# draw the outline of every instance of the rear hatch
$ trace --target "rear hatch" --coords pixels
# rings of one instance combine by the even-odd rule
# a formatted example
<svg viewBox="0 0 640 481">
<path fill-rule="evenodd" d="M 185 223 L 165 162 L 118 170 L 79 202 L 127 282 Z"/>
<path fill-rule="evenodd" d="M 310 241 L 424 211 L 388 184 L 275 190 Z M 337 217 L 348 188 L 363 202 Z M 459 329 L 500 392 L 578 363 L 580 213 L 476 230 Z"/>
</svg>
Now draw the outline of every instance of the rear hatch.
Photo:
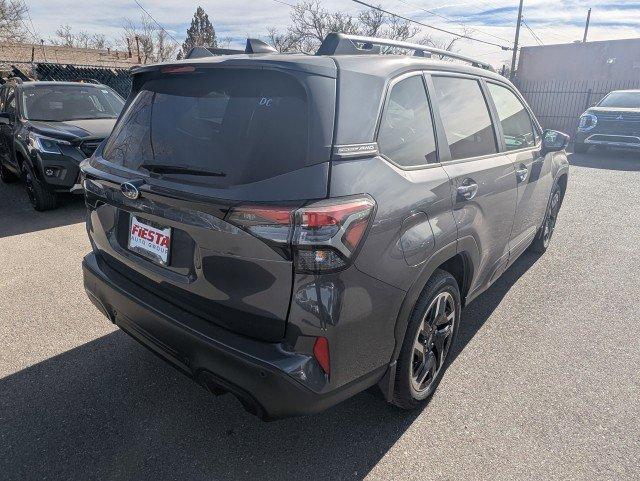
<svg viewBox="0 0 640 481">
<path fill-rule="evenodd" d="M 271 342 L 283 338 L 294 276 L 291 252 L 287 248 L 290 232 L 286 216 L 312 200 L 326 198 L 335 106 L 335 67 L 331 59 L 315 59 L 297 65 L 293 56 L 284 61 L 244 58 L 145 69 L 134 76 L 134 89 L 110 138 L 83 167 L 87 205 L 90 211 L 88 227 L 92 243 L 104 267 L 117 272 L 185 310 L 238 333 Z"/>
</svg>

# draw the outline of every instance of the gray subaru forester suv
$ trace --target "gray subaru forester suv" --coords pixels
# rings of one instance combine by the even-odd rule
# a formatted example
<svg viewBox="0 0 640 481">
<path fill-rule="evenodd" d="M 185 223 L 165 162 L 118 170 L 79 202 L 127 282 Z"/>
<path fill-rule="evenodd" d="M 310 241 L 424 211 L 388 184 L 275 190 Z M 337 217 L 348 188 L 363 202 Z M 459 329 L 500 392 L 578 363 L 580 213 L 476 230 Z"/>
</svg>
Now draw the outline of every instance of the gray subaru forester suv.
<svg viewBox="0 0 640 481">
<path fill-rule="evenodd" d="M 136 340 L 216 394 L 231 392 L 251 412 L 267 420 L 321 411 L 376 384 L 389 402 L 406 409 L 421 406 L 433 393 L 444 372 L 461 322 L 461 309 L 489 287 L 525 250 L 546 251 L 567 186 L 566 134 L 543 130 L 514 86 L 480 62 L 448 52 L 380 39 L 330 34 L 315 56 L 255 52 L 244 55 L 196 57 L 137 69 L 133 75 L 133 90 L 110 138 L 82 166 L 92 252 L 83 260 L 84 282 L 89 298 L 108 318 Z M 429 58 L 449 56 L 472 66 Z"/>
</svg>

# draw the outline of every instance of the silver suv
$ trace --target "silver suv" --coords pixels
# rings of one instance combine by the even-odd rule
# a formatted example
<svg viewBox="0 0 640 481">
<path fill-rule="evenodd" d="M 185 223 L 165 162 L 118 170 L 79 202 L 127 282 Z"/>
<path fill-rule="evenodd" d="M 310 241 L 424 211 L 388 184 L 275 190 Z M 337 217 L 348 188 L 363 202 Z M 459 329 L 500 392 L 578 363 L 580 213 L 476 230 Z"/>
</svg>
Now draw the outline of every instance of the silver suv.
<svg viewBox="0 0 640 481">
<path fill-rule="evenodd" d="M 567 185 L 566 134 L 543 130 L 516 89 L 488 66 L 466 57 L 421 46 L 331 33 L 315 56 L 276 54 L 252 45 L 251 54 L 203 57 L 139 68 L 134 73 L 133 90 L 110 138 L 82 166 L 92 252 L 83 260 L 85 287 L 92 301 L 109 319 L 148 348 L 215 393 L 232 392 L 248 410 L 267 420 L 321 411 L 377 383 L 387 400 L 403 408 L 416 408 L 432 395 L 444 372 L 461 321 L 461 309 L 489 287 L 525 250 L 546 251 Z M 431 54 L 453 57 L 472 66 L 428 58 Z M 391 49 L 410 51 L 415 55 L 379 55 Z"/>
</svg>

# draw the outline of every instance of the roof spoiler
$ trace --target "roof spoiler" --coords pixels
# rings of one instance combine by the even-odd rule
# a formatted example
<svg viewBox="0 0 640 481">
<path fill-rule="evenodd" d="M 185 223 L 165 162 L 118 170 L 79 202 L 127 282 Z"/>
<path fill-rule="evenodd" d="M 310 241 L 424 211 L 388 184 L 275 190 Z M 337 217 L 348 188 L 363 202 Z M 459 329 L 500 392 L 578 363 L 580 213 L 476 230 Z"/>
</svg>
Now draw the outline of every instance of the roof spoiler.
<svg viewBox="0 0 640 481">
<path fill-rule="evenodd" d="M 244 50 L 207 47 L 194 47 L 189 51 L 185 57 L 187 59 L 191 59 L 215 56 L 246 54 L 259 54 L 276 53 L 278 51 L 263 41 L 256 39 L 249 38 L 246 42 L 246 46 Z"/>
<path fill-rule="evenodd" d="M 424 45 L 388 39 L 336 33 L 328 33 L 315 55 L 343 55 L 366 54 L 380 54 L 382 46 L 389 47 L 395 47 L 414 51 L 414 56 L 429 57 L 433 54 L 443 57 L 451 58 L 469 63 L 474 66 L 482 68 L 487 70 L 494 71 L 493 67 L 488 63 L 449 51 Z"/>
</svg>

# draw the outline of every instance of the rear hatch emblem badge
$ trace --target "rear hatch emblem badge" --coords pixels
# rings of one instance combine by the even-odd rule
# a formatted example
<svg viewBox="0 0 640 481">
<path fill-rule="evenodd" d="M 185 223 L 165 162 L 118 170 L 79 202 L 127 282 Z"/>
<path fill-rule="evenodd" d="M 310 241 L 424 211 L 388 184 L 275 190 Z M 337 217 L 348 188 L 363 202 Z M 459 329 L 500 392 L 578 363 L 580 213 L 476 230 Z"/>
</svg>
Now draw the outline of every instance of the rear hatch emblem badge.
<svg viewBox="0 0 640 481">
<path fill-rule="evenodd" d="M 120 189 L 123 195 L 128 198 L 132 200 L 138 199 L 141 195 L 140 194 L 139 188 L 145 181 L 137 180 L 139 181 L 126 182 L 120 185 Z"/>
</svg>

